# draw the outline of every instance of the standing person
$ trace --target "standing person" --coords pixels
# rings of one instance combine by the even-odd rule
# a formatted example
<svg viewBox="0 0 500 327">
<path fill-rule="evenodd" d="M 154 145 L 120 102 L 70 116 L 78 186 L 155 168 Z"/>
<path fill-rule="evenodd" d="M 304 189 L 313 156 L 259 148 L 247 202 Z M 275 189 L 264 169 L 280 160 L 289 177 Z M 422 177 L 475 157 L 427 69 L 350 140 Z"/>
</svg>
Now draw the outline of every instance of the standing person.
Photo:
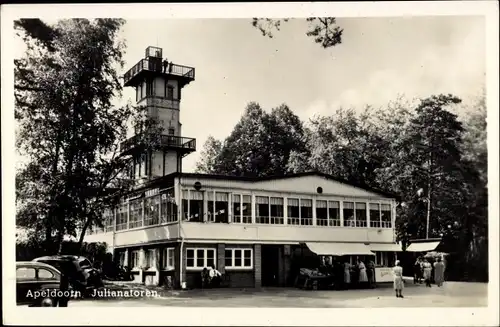
<svg viewBox="0 0 500 327">
<path fill-rule="evenodd" d="M 370 287 L 375 287 L 376 283 L 375 272 L 375 264 L 373 260 L 371 259 L 369 259 L 367 267 L 367 275 L 369 282 Z"/>
<path fill-rule="evenodd" d="M 169 64 L 167 59 L 166 57 L 164 61 L 163 59 L 163 73 L 166 73 L 167 72 L 167 68 Z"/>
<path fill-rule="evenodd" d="M 428 260 L 426 259 L 424 259 L 423 268 L 423 276 L 427 287 L 431 287 L 431 282 L 432 266 Z"/>
<path fill-rule="evenodd" d="M 438 257 L 436 262 L 434 264 L 434 276 L 435 282 L 438 287 L 440 287 L 443 285 L 444 279 L 444 274 L 445 268 L 444 264 L 441 259 L 441 257 Z"/>
<path fill-rule="evenodd" d="M 212 265 L 209 270 L 210 281 L 212 285 L 213 286 L 217 287 L 220 286 L 222 274 L 216 269 L 214 265 Z"/>
<path fill-rule="evenodd" d="M 363 285 L 368 282 L 368 280 L 366 268 L 365 264 L 360 260 L 358 260 L 359 281 L 360 286 Z"/>
<path fill-rule="evenodd" d="M 351 283 L 351 275 L 350 277 L 351 271 L 351 267 L 350 263 L 346 260 L 344 263 L 344 282 L 345 288 L 348 288 L 350 283 Z"/>
<path fill-rule="evenodd" d="M 396 295 L 396 297 L 403 298 L 402 291 L 404 286 L 403 275 L 403 269 L 400 264 L 400 260 L 396 260 L 395 265 L 394 269 L 393 267 L 394 288 Z"/>
<path fill-rule="evenodd" d="M 422 274 L 423 267 L 422 267 L 423 265 L 421 257 L 418 257 L 415 262 L 414 265 L 414 283 L 420 283 L 422 282 L 422 278 L 423 272 Z"/>
</svg>

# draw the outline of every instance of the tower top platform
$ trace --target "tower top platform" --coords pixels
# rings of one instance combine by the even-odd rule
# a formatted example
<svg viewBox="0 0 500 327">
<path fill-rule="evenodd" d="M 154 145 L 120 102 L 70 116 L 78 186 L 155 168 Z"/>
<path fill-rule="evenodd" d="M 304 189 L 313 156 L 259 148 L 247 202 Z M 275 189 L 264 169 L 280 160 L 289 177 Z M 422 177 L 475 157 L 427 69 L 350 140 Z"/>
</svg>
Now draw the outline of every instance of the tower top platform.
<svg viewBox="0 0 500 327">
<path fill-rule="evenodd" d="M 124 86 L 136 86 L 142 83 L 147 78 L 153 78 L 159 76 L 163 76 L 168 79 L 174 79 L 179 81 L 181 87 L 188 84 L 195 79 L 195 68 L 176 64 L 169 62 L 166 68 L 163 58 L 162 48 L 149 46 L 145 52 L 145 58 L 141 60 L 124 74 Z"/>
</svg>

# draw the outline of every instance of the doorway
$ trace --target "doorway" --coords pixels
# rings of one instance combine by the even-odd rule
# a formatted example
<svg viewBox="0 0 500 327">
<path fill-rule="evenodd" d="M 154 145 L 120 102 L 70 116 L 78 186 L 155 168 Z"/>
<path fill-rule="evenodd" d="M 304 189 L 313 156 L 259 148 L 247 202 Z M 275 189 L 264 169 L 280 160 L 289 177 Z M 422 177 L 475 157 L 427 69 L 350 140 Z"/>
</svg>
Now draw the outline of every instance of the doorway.
<svg viewBox="0 0 500 327">
<path fill-rule="evenodd" d="M 261 261 L 262 283 L 262 287 L 276 287 L 280 285 L 280 263 L 282 259 L 280 255 L 281 251 L 279 245 L 262 245 L 261 255 L 262 255 Z"/>
</svg>

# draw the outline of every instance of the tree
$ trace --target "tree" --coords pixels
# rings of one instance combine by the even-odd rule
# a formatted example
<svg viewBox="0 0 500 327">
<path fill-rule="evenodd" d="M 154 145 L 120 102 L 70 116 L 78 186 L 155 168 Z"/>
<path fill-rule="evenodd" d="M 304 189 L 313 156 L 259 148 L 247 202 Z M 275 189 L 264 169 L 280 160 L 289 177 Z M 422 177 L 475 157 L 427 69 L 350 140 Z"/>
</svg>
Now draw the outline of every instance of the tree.
<svg viewBox="0 0 500 327">
<path fill-rule="evenodd" d="M 285 104 L 273 109 L 268 115 L 257 103 L 252 102 L 248 104 L 242 117 L 220 148 L 209 139 L 205 145 L 205 150 L 197 167 L 203 167 L 201 171 L 229 175 L 255 177 L 259 176 L 282 175 L 286 173 L 290 154 L 294 149 L 300 150 L 304 148 L 302 122 Z"/>
<path fill-rule="evenodd" d="M 333 175 L 354 183 L 375 186 L 375 170 L 382 165 L 385 155 L 383 149 L 384 141 L 378 134 L 372 120 L 373 108 L 367 107 L 365 111 L 359 115 L 352 109 L 338 109 L 333 115 L 325 117 L 319 116 L 311 119 L 306 134 L 306 151 L 302 153 L 295 152 L 289 164 L 292 171 L 297 172 L 308 170 L 314 170 Z"/>
<path fill-rule="evenodd" d="M 29 163 L 19 171 L 16 177 L 17 205 L 17 224 L 44 233 L 47 244 L 51 244 L 55 232 L 55 245 L 60 249 L 65 233 L 74 236 L 81 230 L 80 243 L 87 228 L 93 225 L 102 225 L 103 207 L 113 204 L 109 194 L 116 195 L 132 186 L 132 182 L 121 176 L 129 164 L 130 159 L 120 154 L 120 143 L 126 139 L 127 121 L 134 120 L 137 127 L 144 128 L 155 123 L 144 119 L 143 110 L 132 106 L 116 107 L 111 102 L 114 97 L 121 95 L 121 83 L 116 69 L 123 67 L 122 55 L 125 45 L 117 36 L 124 21 L 120 19 L 72 19 L 60 21 L 52 26 L 37 20 L 23 20 L 16 22 L 16 26 L 28 47 L 25 56 L 15 61 L 15 116 L 19 126 L 16 143 L 18 151 L 28 159 Z M 144 133 L 133 141 L 139 144 L 155 138 Z"/>
<path fill-rule="evenodd" d="M 306 19 L 309 25 L 306 35 L 313 38 L 315 42 L 319 44 L 324 48 L 329 48 L 341 43 L 342 39 L 343 30 L 338 26 L 334 17 L 311 17 Z M 282 23 L 286 23 L 290 20 L 288 19 L 253 18 L 252 23 L 253 26 L 260 30 L 263 35 L 273 39 L 275 31 L 280 31 Z"/>
<path fill-rule="evenodd" d="M 196 163 L 196 172 L 199 173 L 212 174 L 216 173 L 215 168 L 218 156 L 222 149 L 222 142 L 216 139 L 210 135 L 207 139 L 201 152 L 201 157 L 200 161 Z"/>
</svg>

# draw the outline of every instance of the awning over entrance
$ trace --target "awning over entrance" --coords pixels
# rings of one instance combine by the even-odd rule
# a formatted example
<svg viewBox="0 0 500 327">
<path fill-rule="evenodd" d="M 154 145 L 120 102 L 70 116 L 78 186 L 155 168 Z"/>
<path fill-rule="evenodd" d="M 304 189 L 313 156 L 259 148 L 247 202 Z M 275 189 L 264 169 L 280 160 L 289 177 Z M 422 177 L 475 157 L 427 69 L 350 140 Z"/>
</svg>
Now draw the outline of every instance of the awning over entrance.
<svg viewBox="0 0 500 327">
<path fill-rule="evenodd" d="M 374 255 L 374 254 L 367 245 L 360 243 L 347 243 L 334 242 L 330 243 L 305 243 L 310 250 L 318 255 L 331 255 L 335 256 L 352 255 Z"/>
<path fill-rule="evenodd" d="M 440 243 L 440 241 L 432 241 L 430 242 L 425 242 L 413 243 L 408 247 L 406 251 L 409 252 L 424 252 L 433 251 L 437 248 Z"/>
<path fill-rule="evenodd" d="M 390 243 L 376 243 L 374 244 L 370 244 L 369 247 L 371 251 L 384 252 L 402 252 L 402 248 L 400 244 Z"/>
</svg>

